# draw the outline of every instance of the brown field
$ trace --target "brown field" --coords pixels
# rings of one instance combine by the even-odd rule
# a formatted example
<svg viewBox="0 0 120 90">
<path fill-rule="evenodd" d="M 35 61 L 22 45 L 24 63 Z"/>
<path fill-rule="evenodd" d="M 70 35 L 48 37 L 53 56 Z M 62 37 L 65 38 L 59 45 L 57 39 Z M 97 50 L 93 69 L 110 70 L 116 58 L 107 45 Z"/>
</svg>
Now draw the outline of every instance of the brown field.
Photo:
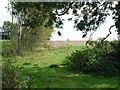
<svg viewBox="0 0 120 90">
<path fill-rule="evenodd" d="M 86 41 L 48 41 L 47 44 L 48 46 L 53 47 L 58 47 L 71 46 L 78 46 L 85 45 Z"/>
</svg>

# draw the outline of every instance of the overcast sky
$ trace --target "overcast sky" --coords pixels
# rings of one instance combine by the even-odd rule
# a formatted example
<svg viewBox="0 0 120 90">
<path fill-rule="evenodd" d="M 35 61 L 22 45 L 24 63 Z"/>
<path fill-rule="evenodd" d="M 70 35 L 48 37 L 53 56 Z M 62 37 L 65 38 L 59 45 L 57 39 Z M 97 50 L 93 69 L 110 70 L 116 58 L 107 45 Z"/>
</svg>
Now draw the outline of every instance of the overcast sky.
<svg viewBox="0 0 120 90">
<path fill-rule="evenodd" d="M 89 38 L 90 32 L 86 38 L 82 38 L 82 32 L 81 31 L 77 31 L 77 30 L 73 28 L 74 24 L 75 23 L 71 21 L 67 21 L 67 19 L 64 24 L 64 29 L 56 29 L 55 27 L 55 31 L 52 33 L 52 37 L 51 40 L 68 40 L 66 39 L 73 40 L 86 40 Z M 107 17 L 106 22 L 99 27 L 95 33 L 94 33 L 92 38 L 94 39 L 92 40 L 96 40 L 100 38 L 104 37 L 109 33 L 109 29 L 111 25 L 114 25 L 114 20 L 113 22 L 112 17 L 108 16 L 110 17 Z M 107 40 L 112 40 L 117 39 L 117 32 L 115 32 L 116 28 L 114 27 L 111 29 L 112 33 L 108 38 Z M 59 31 L 61 31 L 62 35 L 63 36 L 58 36 L 57 33 Z M 71 16 L 69 15 L 64 15 L 63 18 L 66 19 L 64 18 Z"/>
<path fill-rule="evenodd" d="M 8 20 L 11 21 L 11 17 L 6 8 L 5 8 L 7 5 L 8 1 L 6 0 L 0 0 L 0 28 L 3 24 L 3 22 Z"/>
<path fill-rule="evenodd" d="M 66 20 L 64 24 L 64 29 L 58 29 L 55 28 L 54 33 L 53 31 L 52 36 L 51 40 L 53 41 L 56 40 L 68 40 L 66 39 L 73 40 L 87 40 L 89 36 L 85 37 L 87 38 L 82 38 L 82 32 L 78 31 L 75 31 L 77 30 L 73 28 L 74 22 L 68 21 Z M 111 17 L 108 17 L 105 23 L 98 28 L 97 32 L 95 32 L 93 36 L 93 40 L 95 40 L 99 38 L 104 37 L 108 34 L 109 30 L 109 27 L 114 24 L 114 23 Z M 9 1 L 5 0 L 0 0 L 0 5 L 1 3 L 0 8 L 0 28 L 3 24 L 3 22 L 8 20 L 11 21 L 11 15 L 10 15 L 5 7 L 7 6 L 7 2 Z M 115 28 L 112 28 L 112 34 L 108 37 L 108 41 L 109 40 L 117 39 L 117 32 L 115 32 Z M 71 15 L 64 15 L 63 18 L 65 19 L 69 17 Z M 59 31 L 60 30 L 60 31 L 62 34 L 62 36 L 59 36 L 57 33 L 57 31 Z"/>
</svg>

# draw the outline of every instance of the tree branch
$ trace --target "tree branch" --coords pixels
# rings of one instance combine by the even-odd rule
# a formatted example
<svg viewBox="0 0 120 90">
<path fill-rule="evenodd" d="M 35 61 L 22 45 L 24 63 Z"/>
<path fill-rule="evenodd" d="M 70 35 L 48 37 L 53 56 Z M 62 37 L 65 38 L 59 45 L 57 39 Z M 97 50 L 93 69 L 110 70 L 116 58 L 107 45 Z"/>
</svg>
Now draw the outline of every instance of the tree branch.
<svg viewBox="0 0 120 90">
<path fill-rule="evenodd" d="M 109 34 L 104 38 L 101 40 L 103 41 L 109 37 L 109 36 L 112 32 L 111 33 L 111 28 L 112 28 L 116 25 L 111 25 L 113 26 L 110 26 L 109 30 Z"/>
<path fill-rule="evenodd" d="M 73 2 L 71 2 L 68 7 L 68 8 L 63 11 L 60 13 L 58 13 L 57 9 L 56 11 L 56 15 L 61 16 L 68 12 L 68 11 L 72 5 L 73 4 L 75 3 Z"/>
</svg>

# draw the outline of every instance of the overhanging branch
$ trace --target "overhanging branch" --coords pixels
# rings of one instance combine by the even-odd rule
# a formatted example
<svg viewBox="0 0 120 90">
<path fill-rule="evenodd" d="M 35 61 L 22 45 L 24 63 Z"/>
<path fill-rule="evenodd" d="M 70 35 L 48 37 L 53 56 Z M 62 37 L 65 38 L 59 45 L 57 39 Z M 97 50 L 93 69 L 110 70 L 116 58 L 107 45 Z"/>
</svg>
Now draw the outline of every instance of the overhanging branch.
<svg viewBox="0 0 120 90">
<path fill-rule="evenodd" d="M 108 38 L 111 33 L 112 35 L 111 28 L 112 28 L 116 25 L 111 25 L 113 26 L 110 26 L 109 30 L 109 34 L 107 34 L 107 35 L 104 39 L 103 37 L 101 41 L 103 41 Z M 92 36 L 95 32 L 96 30 L 97 32 L 97 29 L 92 33 L 91 34 L 88 41 L 87 40 L 86 45 L 89 44 L 90 40 Z"/>
<path fill-rule="evenodd" d="M 111 33 L 111 28 L 112 28 L 116 25 L 111 25 L 113 26 L 110 26 L 109 30 L 109 34 L 104 38 L 101 40 L 103 41 L 109 37 L 109 36 L 112 32 Z"/>
<path fill-rule="evenodd" d="M 58 13 L 57 9 L 56 11 L 56 15 L 61 16 L 68 12 L 68 11 L 72 5 L 73 4 L 75 3 L 73 2 L 71 2 L 68 7 L 68 8 L 63 11 L 60 13 Z"/>
</svg>

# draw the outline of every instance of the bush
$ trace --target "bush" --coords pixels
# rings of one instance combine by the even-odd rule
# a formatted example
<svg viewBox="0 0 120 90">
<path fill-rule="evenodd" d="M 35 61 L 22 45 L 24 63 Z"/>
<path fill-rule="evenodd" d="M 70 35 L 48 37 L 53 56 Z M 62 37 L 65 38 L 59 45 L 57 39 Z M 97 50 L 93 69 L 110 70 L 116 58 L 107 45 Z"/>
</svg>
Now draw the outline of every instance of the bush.
<svg viewBox="0 0 120 90">
<path fill-rule="evenodd" d="M 76 71 L 87 73 L 91 73 L 94 74 L 107 76 L 114 75 L 118 75 L 120 70 L 120 65 L 119 67 L 120 63 L 119 65 L 120 62 L 119 59 L 116 55 L 116 49 L 112 47 L 115 47 L 117 45 L 116 42 L 110 42 L 104 41 L 106 42 L 97 42 L 95 46 L 93 47 L 87 47 L 83 49 L 78 51 L 79 50 L 77 50 L 70 55 L 72 56 L 67 57 L 65 62 L 64 62 L 68 68 Z"/>
</svg>

